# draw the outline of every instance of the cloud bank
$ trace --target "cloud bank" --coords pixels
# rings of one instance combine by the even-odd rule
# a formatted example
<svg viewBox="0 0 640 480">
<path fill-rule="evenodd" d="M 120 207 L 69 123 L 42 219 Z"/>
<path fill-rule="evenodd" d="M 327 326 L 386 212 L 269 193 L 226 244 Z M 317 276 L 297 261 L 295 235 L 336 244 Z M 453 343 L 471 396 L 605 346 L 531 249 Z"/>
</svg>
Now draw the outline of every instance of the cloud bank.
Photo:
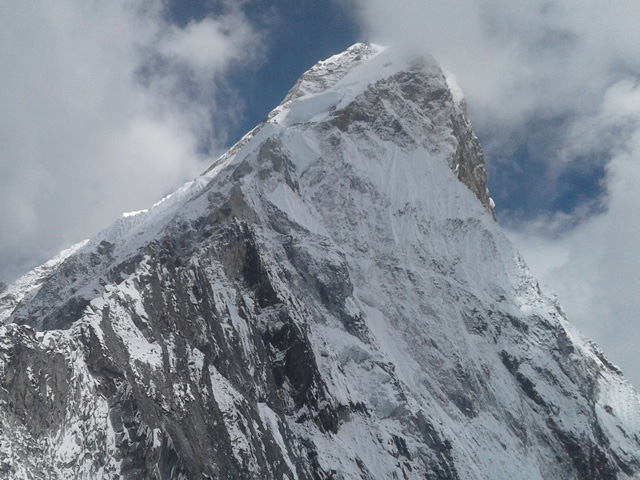
<svg viewBox="0 0 640 480">
<path fill-rule="evenodd" d="M 4 1 L 0 6 L 0 184 L 0 280 L 10 280 L 61 250 L 107 226 L 124 211 L 145 208 L 200 172 L 225 143 L 228 126 L 236 121 L 241 102 L 232 111 L 217 108 L 219 98 L 234 94 L 225 84 L 226 73 L 259 60 L 263 51 L 261 34 L 253 29 L 236 2 L 223 2 L 216 14 L 180 27 L 169 21 L 162 2 L 145 0 L 111 0 L 107 2 L 77 0 Z"/>
<path fill-rule="evenodd" d="M 483 141 L 489 165 L 501 183 L 492 188 L 517 203 L 518 191 L 529 192 L 526 205 L 503 205 L 501 221 L 508 226 L 514 241 L 542 282 L 558 293 L 571 321 L 597 341 L 636 386 L 640 386 L 640 359 L 635 340 L 640 337 L 640 252 L 637 240 L 640 236 L 640 47 L 636 39 L 640 26 L 640 3 L 630 0 L 603 2 L 595 0 L 405 0 L 401 2 L 382 0 L 353 0 L 359 19 L 370 41 L 430 50 L 444 68 L 454 73 L 467 98 L 471 120 Z M 581 188 L 568 189 L 568 178 L 590 172 L 602 172 Z M 501 172 L 516 173 L 524 169 L 517 183 Z M 569 207 L 558 211 L 563 200 Z"/>
</svg>

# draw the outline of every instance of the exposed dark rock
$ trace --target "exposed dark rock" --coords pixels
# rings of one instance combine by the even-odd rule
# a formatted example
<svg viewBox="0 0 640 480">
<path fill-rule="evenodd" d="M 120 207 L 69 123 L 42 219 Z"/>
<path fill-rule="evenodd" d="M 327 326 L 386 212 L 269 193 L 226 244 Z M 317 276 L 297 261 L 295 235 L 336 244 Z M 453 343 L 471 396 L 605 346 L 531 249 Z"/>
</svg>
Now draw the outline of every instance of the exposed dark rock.
<svg viewBox="0 0 640 480">
<path fill-rule="evenodd" d="M 588 439 L 580 439 L 576 438 L 570 433 L 562 431 L 551 419 L 548 424 L 564 448 L 565 451 L 576 469 L 578 478 L 589 480 L 616 480 L 618 477 L 618 471 L 600 447 Z"/>
</svg>

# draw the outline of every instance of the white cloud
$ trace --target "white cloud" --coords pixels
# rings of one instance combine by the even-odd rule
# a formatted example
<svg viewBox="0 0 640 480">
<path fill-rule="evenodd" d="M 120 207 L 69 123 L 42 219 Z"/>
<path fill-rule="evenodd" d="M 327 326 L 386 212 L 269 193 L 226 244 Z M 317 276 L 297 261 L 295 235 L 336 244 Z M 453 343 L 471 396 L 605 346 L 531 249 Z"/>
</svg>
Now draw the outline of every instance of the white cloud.
<svg viewBox="0 0 640 480">
<path fill-rule="evenodd" d="M 145 208 L 205 168 L 210 160 L 203 151 L 207 149 L 217 155 L 224 144 L 229 122 L 233 122 L 235 113 L 217 110 L 216 99 L 228 70 L 258 59 L 262 51 L 260 38 L 235 4 L 229 1 L 222 14 L 178 27 L 167 22 L 161 1 L 146 0 L 97 2 L 81 0 L 31 1 L 8 1 L 0 4 L 0 180 L 0 279 L 10 279 L 52 256 L 59 250 L 104 228 L 124 211 Z"/>
<path fill-rule="evenodd" d="M 474 106 L 478 120 L 503 126 L 525 121 L 529 115 L 556 115 L 568 111 L 590 111 L 592 102 L 612 80 L 618 72 L 635 68 L 640 62 L 640 48 L 634 40 L 640 14 L 640 4 L 631 0 L 606 4 L 597 0 L 569 1 L 545 0 L 448 0 L 408 0 L 404 1 L 362 0 L 360 4 L 361 19 L 370 38 L 383 43 L 403 44 L 408 48 L 421 48 L 431 51 L 443 66 L 456 74 L 463 90 Z"/>
<path fill-rule="evenodd" d="M 255 33 L 242 14 L 237 10 L 225 16 L 224 21 L 208 19 L 198 22 L 191 22 L 185 28 L 171 27 L 169 33 L 160 45 L 160 51 L 165 55 L 177 61 L 182 62 L 210 76 L 215 74 L 216 70 L 226 67 L 230 61 L 238 61 L 240 54 L 247 59 L 254 57 L 256 45 Z"/>
<path fill-rule="evenodd" d="M 640 3 L 633 0 L 602 2 L 598 0 L 403 0 L 355 0 L 359 17 L 371 41 L 423 48 L 433 54 L 447 70 L 454 72 L 468 102 L 471 121 L 481 134 L 491 162 L 493 153 L 507 154 L 530 133 L 529 126 L 561 119 L 563 127 L 547 135 L 548 142 L 538 145 L 540 161 L 546 162 L 544 180 L 532 179 L 549 195 L 561 190 L 562 172 L 588 167 L 593 158 L 606 158 L 605 197 L 591 199 L 602 207 L 597 215 L 587 208 L 579 208 L 570 214 L 557 214 L 515 225 L 512 237 L 538 276 L 558 294 L 571 320 L 597 341 L 635 384 L 640 387 L 640 356 L 635 343 L 640 334 L 640 251 L 637 240 L 640 235 L 640 89 L 637 84 L 640 71 L 640 44 L 636 40 L 640 25 Z"/>
</svg>

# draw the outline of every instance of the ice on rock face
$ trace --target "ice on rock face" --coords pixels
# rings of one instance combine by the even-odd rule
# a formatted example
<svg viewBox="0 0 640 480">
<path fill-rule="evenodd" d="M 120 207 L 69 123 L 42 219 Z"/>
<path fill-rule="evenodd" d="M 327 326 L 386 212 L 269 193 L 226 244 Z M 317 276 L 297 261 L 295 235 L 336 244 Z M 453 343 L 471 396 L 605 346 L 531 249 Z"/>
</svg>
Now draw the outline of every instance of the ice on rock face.
<svg viewBox="0 0 640 480">
<path fill-rule="evenodd" d="M 330 91 L 316 94 L 308 95 L 292 100 L 286 109 L 271 119 L 274 123 L 280 124 L 284 126 L 289 126 L 293 124 L 306 123 L 319 118 L 324 119 L 342 98 L 339 92 L 335 92 Z"/>
<path fill-rule="evenodd" d="M 246 478 L 628 479 L 640 477 L 640 399 L 602 352 L 572 329 L 555 299 L 544 294 L 495 221 L 480 146 L 466 118 L 462 94 L 430 58 L 416 58 L 377 46 L 359 44 L 309 69 L 270 116 L 199 177 L 147 210 L 123 217 L 111 227 L 25 277 L 0 294 L 0 425 L 0 478 L 36 478 L 45 471 L 49 478 Z"/>
</svg>

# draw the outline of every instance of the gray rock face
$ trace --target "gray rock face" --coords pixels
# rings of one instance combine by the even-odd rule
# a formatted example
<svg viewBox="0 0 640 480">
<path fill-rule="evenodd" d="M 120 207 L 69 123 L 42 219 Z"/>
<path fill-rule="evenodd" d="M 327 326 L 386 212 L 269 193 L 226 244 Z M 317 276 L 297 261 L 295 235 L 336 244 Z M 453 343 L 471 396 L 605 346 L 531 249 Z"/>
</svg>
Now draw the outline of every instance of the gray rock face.
<svg viewBox="0 0 640 480">
<path fill-rule="evenodd" d="M 556 302 L 543 293 L 492 217 L 481 150 L 461 108 L 454 102 L 441 71 L 429 60 L 402 60 L 396 53 L 358 44 L 308 71 L 266 123 L 253 130 L 204 174 L 143 214 L 124 217 L 110 228 L 22 278 L 0 295 L 0 478 L 100 478 L 375 479 L 398 478 L 465 479 L 622 479 L 640 476 L 640 399 L 599 349 L 573 331 Z"/>
</svg>

